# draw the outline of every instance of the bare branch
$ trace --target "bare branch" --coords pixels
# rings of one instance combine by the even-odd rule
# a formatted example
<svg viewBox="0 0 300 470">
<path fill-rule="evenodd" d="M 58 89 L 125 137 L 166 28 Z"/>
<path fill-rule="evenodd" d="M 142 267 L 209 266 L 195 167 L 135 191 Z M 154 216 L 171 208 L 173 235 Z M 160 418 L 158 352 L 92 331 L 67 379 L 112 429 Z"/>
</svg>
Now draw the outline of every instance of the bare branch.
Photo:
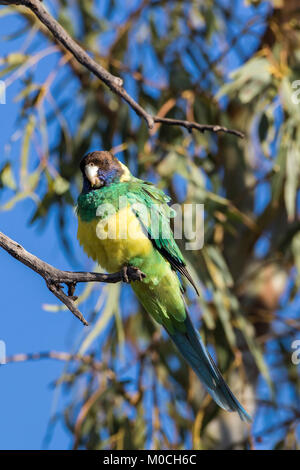
<svg viewBox="0 0 300 470">
<path fill-rule="evenodd" d="M 22 362 L 31 361 L 36 361 L 46 359 L 52 359 L 60 361 L 74 361 L 79 362 L 92 368 L 96 372 L 104 372 L 104 371 L 109 373 L 110 378 L 115 378 L 115 374 L 112 370 L 107 368 L 105 364 L 96 360 L 93 355 L 70 354 L 66 352 L 52 351 L 45 351 L 47 352 L 27 353 L 16 354 L 5 358 L 5 364 Z"/>
<path fill-rule="evenodd" d="M 146 276 L 139 269 L 130 266 L 116 273 L 110 274 L 87 272 L 77 272 L 63 271 L 56 268 L 40 259 L 26 250 L 19 244 L 1 232 L 0 233 L 0 246 L 12 256 L 44 278 L 48 288 L 60 301 L 64 303 L 67 307 L 84 325 L 89 325 L 78 309 L 76 303 L 77 297 L 74 295 L 76 284 L 83 282 L 99 282 L 114 283 L 122 281 L 127 282 L 142 280 Z M 68 294 L 65 293 L 61 284 L 65 284 L 68 288 Z"/>
<path fill-rule="evenodd" d="M 190 133 L 194 129 L 198 130 L 203 133 L 206 131 L 217 133 L 222 132 L 234 135 L 238 137 L 243 139 L 244 135 L 242 132 L 217 125 L 200 124 L 184 120 L 180 120 L 167 118 L 155 117 L 154 119 L 155 123 L 160 123 L 168 125 L 177 125 L 186 128 Z"/>
<path fill-rule="evenodd" d="M 186 128 L 190 131 L 195 129 L 201 132 L 209 131 L 215 133 L 224 132 L 244 139 L 244 134 L 236 130 L 216 125 L 204 125 L 182 120 L 162 118 L 158 116 L 153 116 L 149 113 L 132 98 L 123 87 L 123 82 L 121 78 L 113 76 L 105 69 L 91 58 L 85 50 L 71 38 L 71 37 L 57 21 L 50 15 L 42 4 L 40 0 L 0 0 L 0 4 L 13 5 L 21 5 L 30 9 L 39 19 L 60 43 L 68 50 L 72 53 L 76 60 L 89 70 L 108 86 L 113 92 L 127 102 L 130 107 L 141 117 L 146 121 L 149 129 L 152 129 L 155 123 L 180 126 Z"/>
</svg>

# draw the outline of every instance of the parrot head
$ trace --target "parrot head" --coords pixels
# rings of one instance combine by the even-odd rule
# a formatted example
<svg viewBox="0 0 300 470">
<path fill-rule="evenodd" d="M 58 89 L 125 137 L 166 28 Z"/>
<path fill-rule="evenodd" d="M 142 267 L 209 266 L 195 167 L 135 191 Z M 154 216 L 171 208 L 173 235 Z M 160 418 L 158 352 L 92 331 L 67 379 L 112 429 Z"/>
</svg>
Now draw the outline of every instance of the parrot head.
<svg viewBox="0 0 300 470">
<path fill-rule="evenodd" d="M 80 168 L 83 176 L 84 186 L 84 190 L 89 191 L 116 183 L 130 180 L 130 172 L 121 162 L 108 151 L 93 151 L 84 156 L 80 163 Z"/>
</svg>

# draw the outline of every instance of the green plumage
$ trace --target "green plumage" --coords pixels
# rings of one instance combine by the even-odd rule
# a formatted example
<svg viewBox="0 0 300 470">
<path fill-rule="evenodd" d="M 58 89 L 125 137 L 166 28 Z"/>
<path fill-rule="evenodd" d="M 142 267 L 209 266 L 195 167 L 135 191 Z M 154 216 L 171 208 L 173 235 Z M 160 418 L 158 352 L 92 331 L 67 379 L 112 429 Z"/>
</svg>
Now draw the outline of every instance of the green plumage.
<svg viewBox="0 0 300 470">
<path fill-rule="evenodd" d="M 152 240 L 154 240 L 158 249 L 163 248 L 177 261 L 184 264 L 184 259 L 173 237 L 170 225 L 170 218 L 175 217 L 175 212 L 166 204 L 171 199 L 152 184 L 134 178 L 134 181 L 126 183 L 114 183 L 107 187 L 85 194 L 81 194 L 78 199 L 78 204 L 77 208 L 78 214 L 84 221 L 90 221 L 96 218 L 96 213 L 99 206 L 105 204 L 111 204 L 117 210 L 119 210 L 119 205 L 120 197 L 125 196 Z M 147 213 L 139 206 L 140 204 L 147 209 Z M 148 218 L 150 212 L 152 217 Z"/>
<path fill-rule="evenodd" d="M 171 333 L 176 327 L 181 331 L 185 330 L 183 322 L 186 316 L 185 308 L 181 293 L 180 282 L 174 271 L 170 268 L 170 264 L 161 253 L 162 251 L 179 266 L 185 266 L 183 257 L 174 239 L 170 226 L 170 218 L 176 214 L 166 203 L 171 199 L 152 184 L 133 178 L 131 182 L 113 183 L 106 187 L 79 195 L 77 210 L 78 215 L 83 221 L 88 222 L 107 217 L 108 213 L 104 210 L 99 216 L 99 209 L 109 204 L 118 212 L 122 207 L 122 195 L 130 206 L 153 245 L 152 249 L 148 257 L 133 256 L 127 263 L 140 268 L 146 275 L 145 282 L 135 282 L 131 286 L 147 311 Z"/>
</svg>

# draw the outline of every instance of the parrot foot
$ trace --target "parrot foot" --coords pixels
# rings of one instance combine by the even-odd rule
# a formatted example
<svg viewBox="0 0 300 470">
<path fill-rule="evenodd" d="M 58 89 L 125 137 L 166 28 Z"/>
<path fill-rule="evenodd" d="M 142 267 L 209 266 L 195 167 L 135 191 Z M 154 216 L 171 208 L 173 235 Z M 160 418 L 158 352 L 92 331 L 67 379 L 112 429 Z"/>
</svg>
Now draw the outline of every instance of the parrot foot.
<svg viewBox="0 0 300 470">
<path fill-rule="evenodd" d="M 124 266 L 122 269 L 122 278 L 123 282 L 128 283 L 129 283 L 132 281 L 142 281 L 146 276 L 144 273 L 137 268 L 132 266 Z"/>
</svg>

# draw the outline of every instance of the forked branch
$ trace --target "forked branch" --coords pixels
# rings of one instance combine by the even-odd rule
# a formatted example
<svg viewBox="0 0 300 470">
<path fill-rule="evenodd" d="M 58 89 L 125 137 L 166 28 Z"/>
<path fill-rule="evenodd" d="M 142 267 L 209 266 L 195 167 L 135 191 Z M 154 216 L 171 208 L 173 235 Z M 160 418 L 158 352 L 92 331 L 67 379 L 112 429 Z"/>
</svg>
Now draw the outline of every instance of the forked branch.
<svg viewBox="0 0 300 470">
<path fill-rule="evenodd" d="M 191 131 L 195 129 L 203 133 L 206 131 L 217 133 L 221 132 L 231 134 L 244 139 L 244 135 L 242 132 L 217 125 L 200 124 L 183 120 L 165 118 L 153 115 L 148 112 L 138 103 L 131 97 L 123 87 L 123 80 L 119 77 L 115 77 L 93 59 L 65 30 L 48 12 L 43 5 L 40 0 L 0 0 L 0 4 L 11 5 L 21 5 L 30 9 L 35 15 L 46 27 L 53 35 L 76 59 L 80 63 L 109 87 L 114 93 L 120 97 L 141 117 L 146 121 L 149 129 L 152 129 L 155 123 L 183 127 Z"/>
<path fill-rule="evenodd" d="M 88 272 L 77 272 L 63 271 L 56 268 L 30 253 L 19 244 L 1 232 L 0 233 L 0 246 L 12 256 L 19 261 L 40 275 L 45 281 L 48 288 L 84 325 L 89 325 L 77 307 L 76 302 L 77 298 L 74 294 L 77 283 L 88 282 L 99 282 L 114 283 L 123 281 L 128 282 L 145 279 L 145 274 L 138 269 L 130 266 L 118 272 L 111 274 Z M 67 293 L 64 292 L 62 284 L 67 286 Z"/>
</svg>

